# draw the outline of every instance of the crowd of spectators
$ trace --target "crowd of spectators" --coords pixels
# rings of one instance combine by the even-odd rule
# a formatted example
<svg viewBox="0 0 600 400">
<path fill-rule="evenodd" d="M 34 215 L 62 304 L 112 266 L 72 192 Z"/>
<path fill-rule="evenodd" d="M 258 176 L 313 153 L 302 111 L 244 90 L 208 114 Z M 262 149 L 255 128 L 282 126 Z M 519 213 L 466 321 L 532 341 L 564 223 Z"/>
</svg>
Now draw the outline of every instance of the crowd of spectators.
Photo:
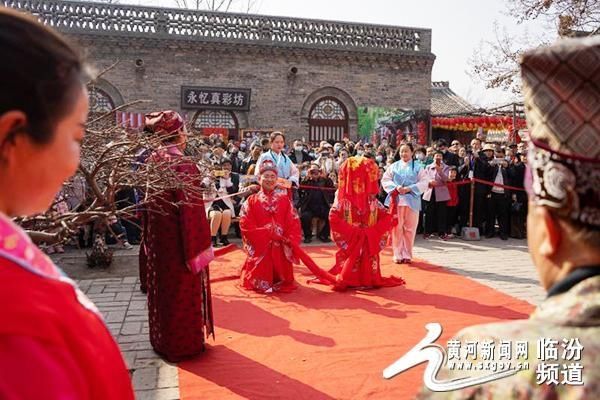
<svg viewBox="0 0 600 400">
<path fill-rule="evenodd" d="M 504 240 L 510 237 L 523 239 L 525 235 L 526 195 L 522 190 L 525 171 L 526 155 L 525 143 L 510 145 L 485 143 L 475 137 L 469 144 L 454 139 L 450 143 L 443 139 L 435 141 L 429 146 L 415 146 L 414 161 L 431 170 L 442 170 L 441 174 L 432 173 L 430 187 L 424 194 L 417 232 L 427 239 L 434 237 L 447 240 L 460 235 L 463 227 L 477 227 L 482 236 L 489 238 L 497 236 Z M 354 142 L 348 139 L 338 142 L 331 140 L 313 144 L 297 140 L 285 146 L 284 151 L 299 172 L 299 185 L 293 184 L 293 200 L 301 218 L 305 244 L 316 238 L 324 242 L 330 241 L 327 215 L 334 199 L 338 171 L 342 163 L 350 156 L 361 156 L 372 158 L 378 165 L 382 175 L 389 166 L 399 159 L 398 148 L 384 139 L 377 144 L 362 141 Z M 237 218 L 244 194 L 213 202 L 210 198 L 218 198 L 241 192 L 243 188 L 256 183 L 255 166 L 261 154 L 270 150 L 270 138 L 260 137 L 226 143 L 219 135 L 197 139 L 193 155 L 212 164 L 214 170 L 212 179 L 204 183 L 215 192 L 206 199 L 213 237 L 213 244 L 217 246 L 229 244 L 227 233 L 231 223 Z M 477 179 L 473 184 L 473 207 L 471 216 L 471 178 Z M 382 188 L 379 199 L 384 200 L 386 194 Z"/>
</svg>

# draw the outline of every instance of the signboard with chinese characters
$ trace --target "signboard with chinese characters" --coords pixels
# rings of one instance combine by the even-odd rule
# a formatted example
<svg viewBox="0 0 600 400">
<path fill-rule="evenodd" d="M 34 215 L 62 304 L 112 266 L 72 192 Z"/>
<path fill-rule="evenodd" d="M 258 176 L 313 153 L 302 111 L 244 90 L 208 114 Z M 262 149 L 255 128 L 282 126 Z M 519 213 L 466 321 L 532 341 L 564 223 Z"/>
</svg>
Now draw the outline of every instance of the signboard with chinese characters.
<svg viewBox="0 0 600 400">
<path fill-rule="evenodd" d="M 485 139 L 486 142 L 503 143 L 508 141 L 509 137 L 509 132 L 505 130 L 488 130 Z"/>
<path fill-rule="evenodd" d="M 250 105 L 251 89 L 225 88 L 202 87 L 181 86 L 181 109 L 214 109 L 238 111 L 249 111 Z"/>
</svg>

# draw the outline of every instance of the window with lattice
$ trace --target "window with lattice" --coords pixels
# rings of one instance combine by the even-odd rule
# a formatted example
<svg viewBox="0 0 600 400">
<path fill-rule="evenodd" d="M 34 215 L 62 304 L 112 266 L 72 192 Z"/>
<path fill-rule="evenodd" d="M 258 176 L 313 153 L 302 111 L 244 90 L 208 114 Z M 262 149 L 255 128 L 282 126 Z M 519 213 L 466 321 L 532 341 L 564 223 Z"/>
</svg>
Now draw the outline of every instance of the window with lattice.
<svg viewBox="0 0 600 400">
<path fill-rule="evenodd" d="M 222 110 L 203 110 L 197 114 L 194 122 L 193 127 L 198 129 L 205 128 L 224 128 L 233 129 L 237 128 L 236 121 L 234 117 L 230 111 Z"/>
<path fill-rule="evenodd" d="M 318 102 L 314 107 L 311 113 L 310 117 L 311 119 L 332 120 L 346 120 L 346 114 L 340 103 L 339 103 L 332 99 L 325 99 Z"/>
<path fill-rule="evenodd" d="M 92 113 L 104 113 L 109 112 L 115 108 L 114 103 L 110 96 L 105 92 L 101 89 L 96 87 L 89 87 L 88 90 L 89 95 L 90 111 Z"/>
</svg>

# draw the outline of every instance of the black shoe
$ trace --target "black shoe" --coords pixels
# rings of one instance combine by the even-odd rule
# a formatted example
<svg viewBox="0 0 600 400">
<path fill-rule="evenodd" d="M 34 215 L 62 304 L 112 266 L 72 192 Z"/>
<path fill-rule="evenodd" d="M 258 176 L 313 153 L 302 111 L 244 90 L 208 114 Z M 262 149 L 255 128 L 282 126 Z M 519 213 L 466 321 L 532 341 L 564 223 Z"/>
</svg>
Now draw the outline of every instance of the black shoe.
<svg viewBox="0 0 600 400">
<path fill-rule="evenodd" d="M 505 241 L 509 239 L 508 238 L 506 235 L 502 235 L 500 236 L 501 240 Z"/>
<path fill-rule="evenodd" d="M 220 241 L 223 246 L 226 246 L 230 244 L 229 240 L 228 239 L 227 235 L 221 235 Z"/>
<path fill-rule="evenodd" d="M 319 237 L 319 240 L 325 243 L 327 243 L 331 242 L 331 239 L 328 237 Z"/>
<path fill-rule="evenodd" d="M 303 242 L 306 244 L 311 243 L 312 241 L 312 239 L 310 238 L 305 238 Z"/>
<path fill-rule="evenodd" d="M 212 245 L 214 248 L 221 247 L 221 246 L 217 241 L 217 236 L 212 236 Z"/>
<path fill-rule="evenodd" d="M 486 235 L 485 237 L 489 239 L 494 237 L 495 236 L 492 232 L 492 234 L 486 234 Z"/>
</svg>

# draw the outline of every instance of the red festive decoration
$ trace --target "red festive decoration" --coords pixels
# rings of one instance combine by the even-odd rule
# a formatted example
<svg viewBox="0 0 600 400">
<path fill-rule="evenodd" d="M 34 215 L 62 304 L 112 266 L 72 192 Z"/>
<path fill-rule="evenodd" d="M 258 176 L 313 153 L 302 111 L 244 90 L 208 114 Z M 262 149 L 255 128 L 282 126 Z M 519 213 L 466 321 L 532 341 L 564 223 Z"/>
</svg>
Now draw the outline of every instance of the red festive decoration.
<svg viewBox="0 0 600 400">
<path fill-rule="evenodd" d="M 427 143 L 427 127 L 425 123 L 421 121 L 417 125 L 417 133 L 418 135 L 417 140 L 419 145 L 426 145 Z"/>
<path fill-rule="evenodd" d="M 516 125 L 513 127 L 513 117 L 509 116 L 470 116 L 468 117 L 433 117 L 431 120 L 432 127 L 446 130 L 467 131 L 477 131 L 480 127 L 487 130 L 506 131 L 512 132 L 514 129 L 519 130 L 527 127 L 525 119 L 519 118 L 516 119 Z"/>
</svg>

